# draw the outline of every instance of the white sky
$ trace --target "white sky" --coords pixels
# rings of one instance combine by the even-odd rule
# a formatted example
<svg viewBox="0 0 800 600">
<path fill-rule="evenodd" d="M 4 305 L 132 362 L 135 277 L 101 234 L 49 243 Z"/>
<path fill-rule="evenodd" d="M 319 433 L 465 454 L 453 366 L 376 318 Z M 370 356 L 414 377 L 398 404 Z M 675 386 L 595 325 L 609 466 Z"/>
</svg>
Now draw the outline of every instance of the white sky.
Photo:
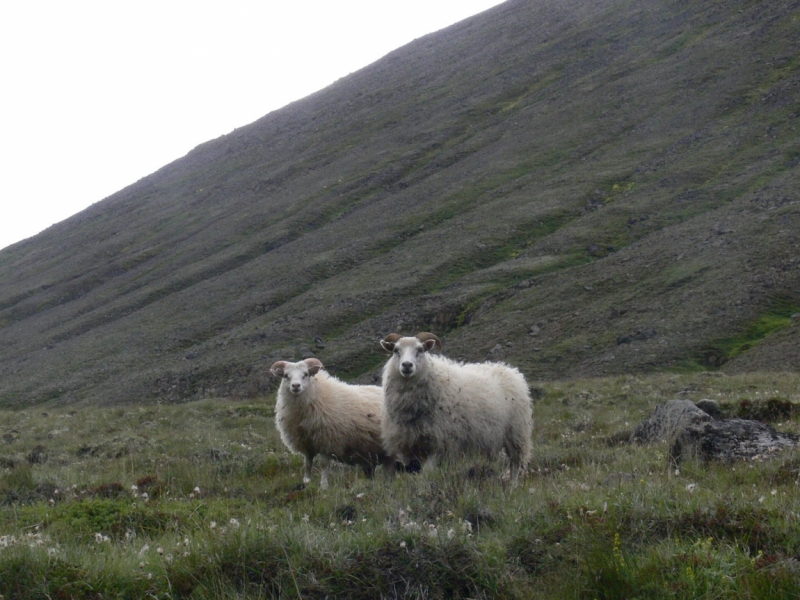
<svg viewBox="0 0 800 600">
<path fill-rule="evenodd" d="M 501 0 L 193 0 L 88 1 L 84 0 L 11 0 L 0 2 L 0 249 L 31 236 L 106 197 L 180 157 L 199 144 L 230 132 L 365 66 L 406 43 L 498 4 Z"/>
</svg>

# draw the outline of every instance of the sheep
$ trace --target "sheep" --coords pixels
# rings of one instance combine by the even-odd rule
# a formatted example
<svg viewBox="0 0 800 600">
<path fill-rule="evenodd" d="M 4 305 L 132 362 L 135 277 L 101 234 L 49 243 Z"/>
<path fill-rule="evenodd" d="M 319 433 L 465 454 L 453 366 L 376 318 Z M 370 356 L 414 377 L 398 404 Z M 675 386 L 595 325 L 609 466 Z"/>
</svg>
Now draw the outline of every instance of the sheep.
<svg viewBox="0 0 800 600">
<path fill-rule="evenodd" d="M 504 448 L 510 460 L 512 484 L 517 485 L 520 469 L 528 465 L 532 444 L 532 404 L 526 379 L 517 369 L 502 363 L 462 364 L 429 352 L 436 347 L 441 348 L 441 340 L 431 333 L 420 333 L 413 337 L 390 334 L 380 343 L 385 350 L 392 353 L 383 370 L 384 409 L 383 414 L 383 438 L 386 449 L 404 463 L 416 459 L 423 463 L 425 471 L 435 466 L 441 457 L 480 454 L 488 457 L 494 455 Z"/>
<path fill-rule="evenodd" d="M 276 413 L 276 425 L 284 444 L 292 451 L 305 456 L 304 483 L 310 483 L 314 456 L 320 455 L 321 474 L 320 489 L 327 489 L 330 460 L 362 467 L 367 475 L 372 476 L 376 464 L 382 464 L 387 475 L 394 472 L 394 459 L 384 451 L 381 438 L 381 415 L 383 400 L 382 390 L 379 386 L 349 385 L 326 372 L 319 359 L 309 358 L 296 363 L 281 361 L 275 362 L 270 369 L 272 375 L 283 378 L 277 394 Z"/>
</svg>

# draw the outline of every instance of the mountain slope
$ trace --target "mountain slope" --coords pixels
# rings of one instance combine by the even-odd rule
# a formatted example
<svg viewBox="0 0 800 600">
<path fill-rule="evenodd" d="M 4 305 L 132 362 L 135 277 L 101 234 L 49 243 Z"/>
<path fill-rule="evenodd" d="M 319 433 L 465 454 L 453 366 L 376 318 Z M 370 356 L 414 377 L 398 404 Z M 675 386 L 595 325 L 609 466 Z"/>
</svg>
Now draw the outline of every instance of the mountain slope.
<svg viewBox="0 0 800 600">
<path fill-rule="evenodd" d="M 0 403 L 11 405 L 51 400 L 112 402 L 264 393 L 272 359 L 297 357 L 305 346 L 340 375 L 370 381 L 383 359 L 376 340 L 390 331 L 434 330 L 444 336 L 446 353 L 466 359 L 508 359 L 534 378 L 666 369 L 784 369 L 797 367 L 800 351 L 796 313 L 800 312 L 800 136 L 800 2 L 512 1 L 415 42 L 320 92 L 211 142 L 37 237 L 0 252 Z"/>
</svg>

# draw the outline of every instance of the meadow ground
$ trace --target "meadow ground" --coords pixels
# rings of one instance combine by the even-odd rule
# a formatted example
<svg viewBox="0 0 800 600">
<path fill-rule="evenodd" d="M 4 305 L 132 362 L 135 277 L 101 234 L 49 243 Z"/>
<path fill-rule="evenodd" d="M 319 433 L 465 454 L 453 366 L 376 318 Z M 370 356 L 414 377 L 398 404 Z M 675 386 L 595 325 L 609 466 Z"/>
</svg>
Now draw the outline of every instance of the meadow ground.
<svg viewBox="0 0 800 600">
<path fill-rule="evenodd" d="M 353 468 L 334 468 L 329 490 L 301 483 L 301 458 L 285 452 L 273 423 L 274 397 L 256 401 L 210 400 L 180 405 L 146 405 L 105 408 L 48 406 L 0 413 L 0 598 L 551 598 L 800 598 L 800 451 L 745 463 L 723 464 L 684 463 L 678 472 L 667 465 L 666 445 L 638 446 L 626 442 L 633 428 L 658 403 L 672 398 L 715 399 L 731 414 L 759 415 L 759 407 L 781 405 L 786 411 L 761 411 L 779 431 L 800 433 L 800 374 L 761 374 L 734 376 L 704 373 L 534 383 L 534 454 L 528 473 L 514 490 L 503 478 L 503 462 L 458 462 L 431 473 L 369 479 Z"/>
</svg>

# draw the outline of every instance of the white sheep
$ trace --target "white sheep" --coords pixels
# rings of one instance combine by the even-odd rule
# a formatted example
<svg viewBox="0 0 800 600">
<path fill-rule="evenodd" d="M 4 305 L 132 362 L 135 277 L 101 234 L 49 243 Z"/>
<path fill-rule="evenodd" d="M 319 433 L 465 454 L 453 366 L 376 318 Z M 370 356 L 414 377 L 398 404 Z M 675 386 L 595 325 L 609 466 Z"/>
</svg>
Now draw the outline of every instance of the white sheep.
<svg viewBox="0 0 800 600">
<path fill-rule="evenodd" d="M 348 464 L 360 466 L 371 476 L 377 464 L 382 464 L 387 475 L 394 472 L 394 460 L 384 450 L 381 437 L 381 413 L 383 401 L 382 389 L 378 386 L 350 385 L 327 373 L 319 359 L 311 358 L 295 363 L 280 361 L 272 365 L 271 374 L 283 378 L 277 394 L 276 413 L 276 425 L 284 443 L 290 450 L 305 457 L 304 483 L 310 483 L 314 456 L 320 454 L 321 476 L 320 488 L 327 489 L 330 460 L 334 460 Z"/>
<path fill-rule="evenodd" d="M 421 462 L 426 470 L 437 464 L 441 457 L 480 454 L 488 457 L 495 455 L 504 448 L 510 460 L 512 482 L 516 485 L 520 469 L 527 465 L 532 448 L 532 404 L 526 379 L 517 369 L 501 363 L 462 364 L 429 352 L 436 347 L 441 348 L 441 341 L 431 333 L 421 333 L 414 337 L 403 337 L 392 333 L 380 342 L 384 349 L 393 353 L 383 369 L 384 408 L 383 415 L 383 438 L 386 449 L 407 464 L 415 458 Z"/>
</svg>

